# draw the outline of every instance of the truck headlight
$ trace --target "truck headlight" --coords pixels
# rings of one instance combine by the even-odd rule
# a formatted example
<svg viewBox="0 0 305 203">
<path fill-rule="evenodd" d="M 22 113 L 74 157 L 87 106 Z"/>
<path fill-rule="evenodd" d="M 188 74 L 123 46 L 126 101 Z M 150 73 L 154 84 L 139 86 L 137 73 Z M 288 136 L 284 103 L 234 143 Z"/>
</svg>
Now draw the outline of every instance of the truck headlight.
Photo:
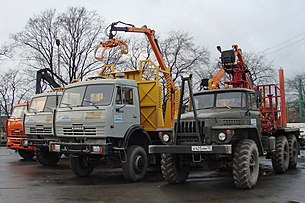
<svg viewBox="0 0 305 203">
<path fill-rule="evenodd" d="M 60 152 L 61 150 L 61 149 L 60 145 L 56 144 L 52 144 L 51 147 L 52 152 Z"/>
<path fill-rule="evenodd" d="M 220 141 L 224 141 L 226 139 L 227 135 L 223 132 L 222 132 L 218 134 L 218 138 Z"/>
<path fill-rule="evenodd" d="M 103 151 L 101 146 L 92 146 L 92 151 L 95 152 L 102 152 Z"/>
<path fill-rule="evenodd" d="M 164 134 L 162 137 L 162 138 L 164 142 L 168 142 L 170 140 L 170 136 L 168 134 Z"/>
</svg>

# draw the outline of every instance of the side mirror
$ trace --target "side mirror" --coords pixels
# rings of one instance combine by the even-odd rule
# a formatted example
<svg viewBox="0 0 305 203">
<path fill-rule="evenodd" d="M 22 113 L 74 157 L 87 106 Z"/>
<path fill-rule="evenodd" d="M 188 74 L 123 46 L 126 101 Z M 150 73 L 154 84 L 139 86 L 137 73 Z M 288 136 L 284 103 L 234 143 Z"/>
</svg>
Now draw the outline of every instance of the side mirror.
<svg viewBox="0 0 305 203">
<path fill-rule="evenodd" d="M 262 99 L 262 94 L 260 90 L 257 90 L 255 93 L 256 100 L 258 104 L 261 103 Z"/>
</svg>

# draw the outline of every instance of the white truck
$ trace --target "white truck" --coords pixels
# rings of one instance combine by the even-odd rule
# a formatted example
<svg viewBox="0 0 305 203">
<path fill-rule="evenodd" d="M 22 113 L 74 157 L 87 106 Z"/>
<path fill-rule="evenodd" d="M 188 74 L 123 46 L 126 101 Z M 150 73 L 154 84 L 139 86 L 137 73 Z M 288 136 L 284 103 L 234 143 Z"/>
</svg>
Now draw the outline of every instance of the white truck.
<svg viewBox="0 0 305 203">
<path fill-rule="evenodd" d="M 23 144 L 27 146 L 34 146 L 36 149 L 36 157 L 39 162 L 43 165 L 49 166 L 54 165 L 59 161 L 61 154 L 56 152 L 49 152 L 49 142 L 58 139 L 54 136 L 53 117 L 53 111 L 56 107 L 62 95 L 62 92 L 57 91 L 53 92 L 50 92 L 38 94 L 32 98 L 31 103 L 25 116 L 24 123 L 24 127 L 27 138 Z"/>
</svg>

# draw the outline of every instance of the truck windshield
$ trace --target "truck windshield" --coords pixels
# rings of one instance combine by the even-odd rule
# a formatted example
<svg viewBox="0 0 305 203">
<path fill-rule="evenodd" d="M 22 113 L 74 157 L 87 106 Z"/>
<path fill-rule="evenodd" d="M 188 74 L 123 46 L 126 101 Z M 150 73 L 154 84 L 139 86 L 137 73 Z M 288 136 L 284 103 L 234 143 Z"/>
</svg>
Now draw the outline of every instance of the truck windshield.
<svg viewBox="0 0 305 203">
<path fill-rule="evenodd" d="M 42 112 L 44 108 L 47 98 L 48 97 L 45 96 L 41 97 L 37 97 L 32 99 L 31 104 L 29 108 L 29 112 Z"/>
<path fill-rule="evenodd" d="M 196 109 L 204 109 L 216 107 L 217 108 L 224 108 L 222 107 L 228 108 L 235 107 L 239 108 L 246 107 L 246 94 L 242 92 L 222 92 L 218 93 L 214 93 L 197 95 L 194 96 L 194 97 Z"/>
<path fill-rule="evenodd" d="M 65 90 L 63 94 L 62 99 L 60 105 L 60 107 L 68 107 L 77 106 L 81 106 L 82 101 L 83 97 L 86 87 L 87 86 L 78 86 L 80 87 L 76 87 L 65 89 Z"/>
<path fill-rule="evenodd" d="M 236 107 L 240 108 L 242 107 L 246 107 L 246 94 L 242 92 L 227 92 L 223 93 L 218 93 L 216 96 L 216 107 L 227 107 L 225 108 Z"/>
<path fill-rule="evenodd" d="M 52 96 L 48 96 L 47 99 L 44 109 L 45 112 L 52 112 L 53 108 L 56 108 L 56 98 L 57 96 L 53 95 Z M 60 100 L 60 96 L 57 97 L 59 97 Z"/>
<path fill-rule="evenodd" d="M 197 95 L 194 97 L 195 103 L 197 109 L 203 109 L 212 108 L 214 105 L 214 94 L 200 94 L 202 95 Z"/>
<path fill-rule="evenodd" d="M 86 106 L 103 106 L 111 104 L 114 86 L 115 85 L 102 84 L 98 84 L 100 85 L 92 85 L 69 88 L 65 90 L 61 100 L 60 107 L 67 107 Z"/>
<path fill-rule="evenodd" d="M 14 107 L 11 117 L 12 118 L 23 118 L 24 115 L 26 110 L 26 106 L 18 106 Z"/>
<path fill-rule="evenodd" d="M 102 106 L 108 105 L 111 103 L 113 92 L 114 85 L 90 85 L 89 87 L 88 85 L 82 104 L 84 106 L 89 106 L 93 105 Z"/>
</svg>

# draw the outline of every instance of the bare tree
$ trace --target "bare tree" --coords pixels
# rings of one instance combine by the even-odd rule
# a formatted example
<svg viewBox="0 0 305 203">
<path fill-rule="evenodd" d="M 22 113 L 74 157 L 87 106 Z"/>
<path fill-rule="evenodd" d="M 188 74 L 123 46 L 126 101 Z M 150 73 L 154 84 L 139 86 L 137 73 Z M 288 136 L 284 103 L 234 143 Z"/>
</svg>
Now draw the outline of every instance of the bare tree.
<svg viewBox="0 0 305 203">
<path fill-rule="evenodd" d="M 7 116 L 11 114 L 14 105 L 19 103 L 30 99 L 34 92 L 33 87 L 32 89 L 30 85 L 28 85 L 29 82 L 27 77 L 26 79 L 24 72 L 20 70 L 16 69 L 10 69 L 4 73 L 0 75 L 0 83 L 1 87 L 0 91 L 1 99 L 1 106 Z"/>
<path fill-rule="evenodd" d="M 0 48 L 0 62 L 1 62 L 6 58 L 10 57 L 11 51 L 12 53 L 13 46 L 8 44 L 3 44 Z"/>
<path fill-rule="evenodd" d="M 276 72 L 273 66 L 273 61 L 268 61 L 265 56 L 266 55 L 252 52 L 246 53 L 246 51 L 243 55 L 248 68 L 251 74 L 252 79 L 255 86 L 256 85 L 270 83 L 274 83 L 276 80 L 275 76 Z"/>
<path fill-rule="evenodd" d="M 126 59 L 123 64 L 130 69 L 138 69 L 139 61 L 142 60 L 146 60 L 148 59 L 155 60 L 155 58 L 152 52 L 152 48 L 147 38 L 145 38 L 141 37 L 135 37 L 129 38 L 127 42 L 129 46 L 129 52 L 127 56 L 126 55 Z"/>
<path fill-rule="evenodd" d="M 93 56 L 93 51 L 98 44 L 101 34 L 104 29 L 104 21 L 99 17 L 95 11 L 87 11 L 84 7 L 78 8 L 70 7 L 67 11 L 58 16 L 59 32 L 59 39 L 63 42 L 61 43 L 62 51 L 62 55 L 63 63 L 65 67 L 69 73 L 69 81 L 78 78 L 82 80 L 84 76 L 95 70 L 100 69 L 96 61 Z"/>
<path fill-rule="evenodd" d="M 305 79 L 305 73 L 295 73 L 290 77 L 286 79 L 286 91 L 287 95 L 289 95 L 287 99 L 291 101 L 300 99 L 299 98 L 299 90 L 303 99 L 305 98 L 305 89 L 304 85 Z M 299 82 L 301 82 L 301 88 L 300 90 Z"/>
<path fill-rule="evenodd" d="M 55 10 L 47 10 L 38 15 L 30 18 L 26 26 L 24 31 L 17 33 L 12 36 L 15 41 L 19 47 L 26 48 L 21 52 L 26 54 L 23 55 L 28 63 L 27 63 L 31 68 L 38 69 L 47 68 L 54 72 L 56 63 L 55 60 L 55 51 L 57 31 L 57 24 L 55 21 Z"/>
<path fill-rule="evenodd" d="M 161 40 L 160 44 L 166 64 L 168 64 L 174 81 L 176 81 L 180 76 L 184 75 L 188 75 L 191 73 L 195 74 L 196 78 L 200 78 L 203 70 L 207 69 L 209 62 L 209 53 L 207 49 L 203 47 L 198 46 L 194 43 L 194 39 L 186 32 L 177 31 L 173 31 L 169 33 L 169 35 L 165 40 Z"/>
<path fill-rule="evenodd" d="M 58 14 L 53 10 L 47 10 L 36 16 L 29 19 L 24 31 L 13 35 L 13 38 L 24 54 L 23 56 L 27 65 L 28 65 L 33 69 L 38 69 L 47 68 L 61 76 L 67 81 L 70 81 L 76 78 L 84 79 L 83 77 L 100 68 L 93 56 L 93 51 L 98 44 L 101 37 L 104 22 L 97 14 L 95 11 L 87 11 L 84 7 L 78 8 L 71 7 L 67 9 L 67 11 Z M 61 60 L 61 72 L 56 71 L 59 66 L 58 61 L 59 56 Z"/>
<path fill-rule="evenodd" d="M 294 73 L 293 75 L 286 79 L 285 87 L 286 91 L 287 108 L 288 112 L 288 121 L 291 122 L 300 122 L 300 113 L 299 115 L 300 109 L 300 104 L 299 102 L 304 100 L 305 96 L 305 89 L 304 84 L 305 78 L 305 74 L 304 72 L 300 72 L 298 73 Z M 303 109 L 303 118 L 305 115 L 305 103 L 303 102 L 302 101 L 301 105 Z"/>
</svg>

